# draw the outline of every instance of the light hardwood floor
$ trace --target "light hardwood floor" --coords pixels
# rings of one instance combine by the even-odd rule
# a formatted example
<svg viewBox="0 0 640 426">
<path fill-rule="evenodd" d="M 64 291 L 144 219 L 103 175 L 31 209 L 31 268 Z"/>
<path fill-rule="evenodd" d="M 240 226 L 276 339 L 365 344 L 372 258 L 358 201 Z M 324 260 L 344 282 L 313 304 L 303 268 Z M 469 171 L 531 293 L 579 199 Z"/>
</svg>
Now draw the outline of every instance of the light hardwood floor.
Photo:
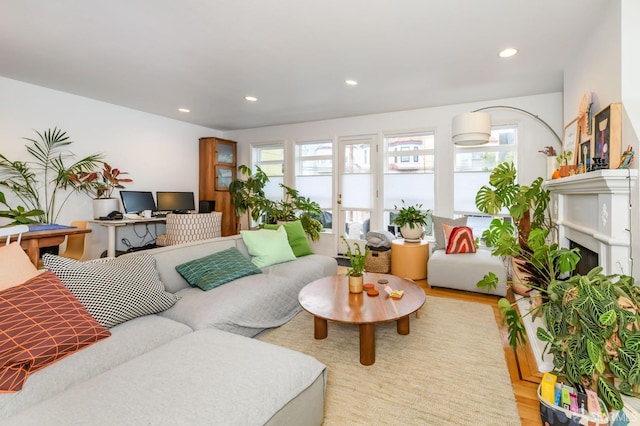
<svg viewBox="0 0 640 426">
<path fill-rule="evenodd" d="M 505 356 L 515 397 L 523 426 L 541 425 L 537 394 L 537 388 L 542 376 L 538 371 L 529 347 L 521 348 L 514 350 L 509 346 L 507 329 L 503 325 L 497 305 L 499 297 L 441 288 L 430 288 L 426 280 L 418 280 L 415 282 L 423 288 L 426 294 L 435 297 L 442 297 L 487 304 L 493 307 L 495 318 L 501 333 Z M 339 273 L 343 273 L 347 268 L 339 267 Z"/>
</svg>

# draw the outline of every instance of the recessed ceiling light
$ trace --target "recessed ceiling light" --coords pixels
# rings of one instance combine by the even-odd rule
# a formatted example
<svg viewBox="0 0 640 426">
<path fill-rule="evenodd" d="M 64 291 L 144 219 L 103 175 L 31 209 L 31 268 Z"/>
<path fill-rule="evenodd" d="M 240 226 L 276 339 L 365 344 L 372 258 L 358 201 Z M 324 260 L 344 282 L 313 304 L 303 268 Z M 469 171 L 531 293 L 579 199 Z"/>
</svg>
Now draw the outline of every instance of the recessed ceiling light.
<svg viewBox="0 0 640 426">
<path fill-rule="evenodd" d="M 189 113 L 190 111 L 190 109 L 184 108 L 178 108 L 178 111 L 186 113 Z"/>
<path fill-rule="evenodd" d="M 499 53 L 499 56 L 502 58 L 508 58 L 513 56 L 517 54 L 518 52 L 518 50 L 514 48 L 506 48 Z"/>
<path fill-rule="evenodd" d="M 252 102 L 256 102 L 258 99 L 256 97 L 252 96 L 247 96 L 244 98 L 248 101 Z"/>
<path fill-rule="evenodd" d="M 356 80 L 348 79 L 344 81 L 347 85 L 351 85 L 353 86 L 358 85 L 358 82 Z"/>
</svg>

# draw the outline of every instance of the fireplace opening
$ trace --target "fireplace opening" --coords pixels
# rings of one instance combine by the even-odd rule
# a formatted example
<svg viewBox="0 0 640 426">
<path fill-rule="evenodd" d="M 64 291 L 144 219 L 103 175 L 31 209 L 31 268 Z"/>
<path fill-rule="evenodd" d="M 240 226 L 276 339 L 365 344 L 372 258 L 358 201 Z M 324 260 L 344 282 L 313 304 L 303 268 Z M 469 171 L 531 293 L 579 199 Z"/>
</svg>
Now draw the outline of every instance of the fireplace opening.
<svg viewBox="0 0 640 426">
<path fill-rule="evenodd" d="M 576 267 L 574 274 L 585 275 L 594 268 L 599 265 L 599 254 L 573 241 L 569 240 L 569 249 L 579 248 L 581 257 Z"/>
</svg>

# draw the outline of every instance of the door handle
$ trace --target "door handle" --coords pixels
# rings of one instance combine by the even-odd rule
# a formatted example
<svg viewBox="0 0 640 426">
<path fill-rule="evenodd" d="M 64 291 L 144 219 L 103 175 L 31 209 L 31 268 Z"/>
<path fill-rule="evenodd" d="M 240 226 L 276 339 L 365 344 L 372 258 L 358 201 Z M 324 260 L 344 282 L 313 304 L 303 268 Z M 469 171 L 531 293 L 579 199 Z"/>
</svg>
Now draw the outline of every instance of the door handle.
<svg viewBox="0 0 640 426">
<path fill-rule="evenodd" d="M 341 205 L 342 201 L 342 195 L 340 194 L 338 195 L 337 204 L 340 205 Z"/>
</svg>

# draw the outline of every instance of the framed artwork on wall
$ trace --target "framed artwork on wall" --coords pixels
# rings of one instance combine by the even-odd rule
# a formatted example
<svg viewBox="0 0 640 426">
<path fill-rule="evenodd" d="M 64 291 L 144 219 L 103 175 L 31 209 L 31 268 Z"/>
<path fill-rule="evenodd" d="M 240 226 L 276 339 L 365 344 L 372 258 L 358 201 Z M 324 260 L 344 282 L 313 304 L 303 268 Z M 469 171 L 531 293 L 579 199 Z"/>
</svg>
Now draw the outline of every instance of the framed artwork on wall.
<svg viewBox="0 0 640 426">
<path fill-rule="evenodd" d="M 593 162 L 602 166 L 601 168 L 607 168 L 614 169 L 619 167 L 621 155 L 621 103 L 615 103 L 609 105 L 594 115 L 593 124 L 594 143 L 593 152 Z"/>
</svg>

